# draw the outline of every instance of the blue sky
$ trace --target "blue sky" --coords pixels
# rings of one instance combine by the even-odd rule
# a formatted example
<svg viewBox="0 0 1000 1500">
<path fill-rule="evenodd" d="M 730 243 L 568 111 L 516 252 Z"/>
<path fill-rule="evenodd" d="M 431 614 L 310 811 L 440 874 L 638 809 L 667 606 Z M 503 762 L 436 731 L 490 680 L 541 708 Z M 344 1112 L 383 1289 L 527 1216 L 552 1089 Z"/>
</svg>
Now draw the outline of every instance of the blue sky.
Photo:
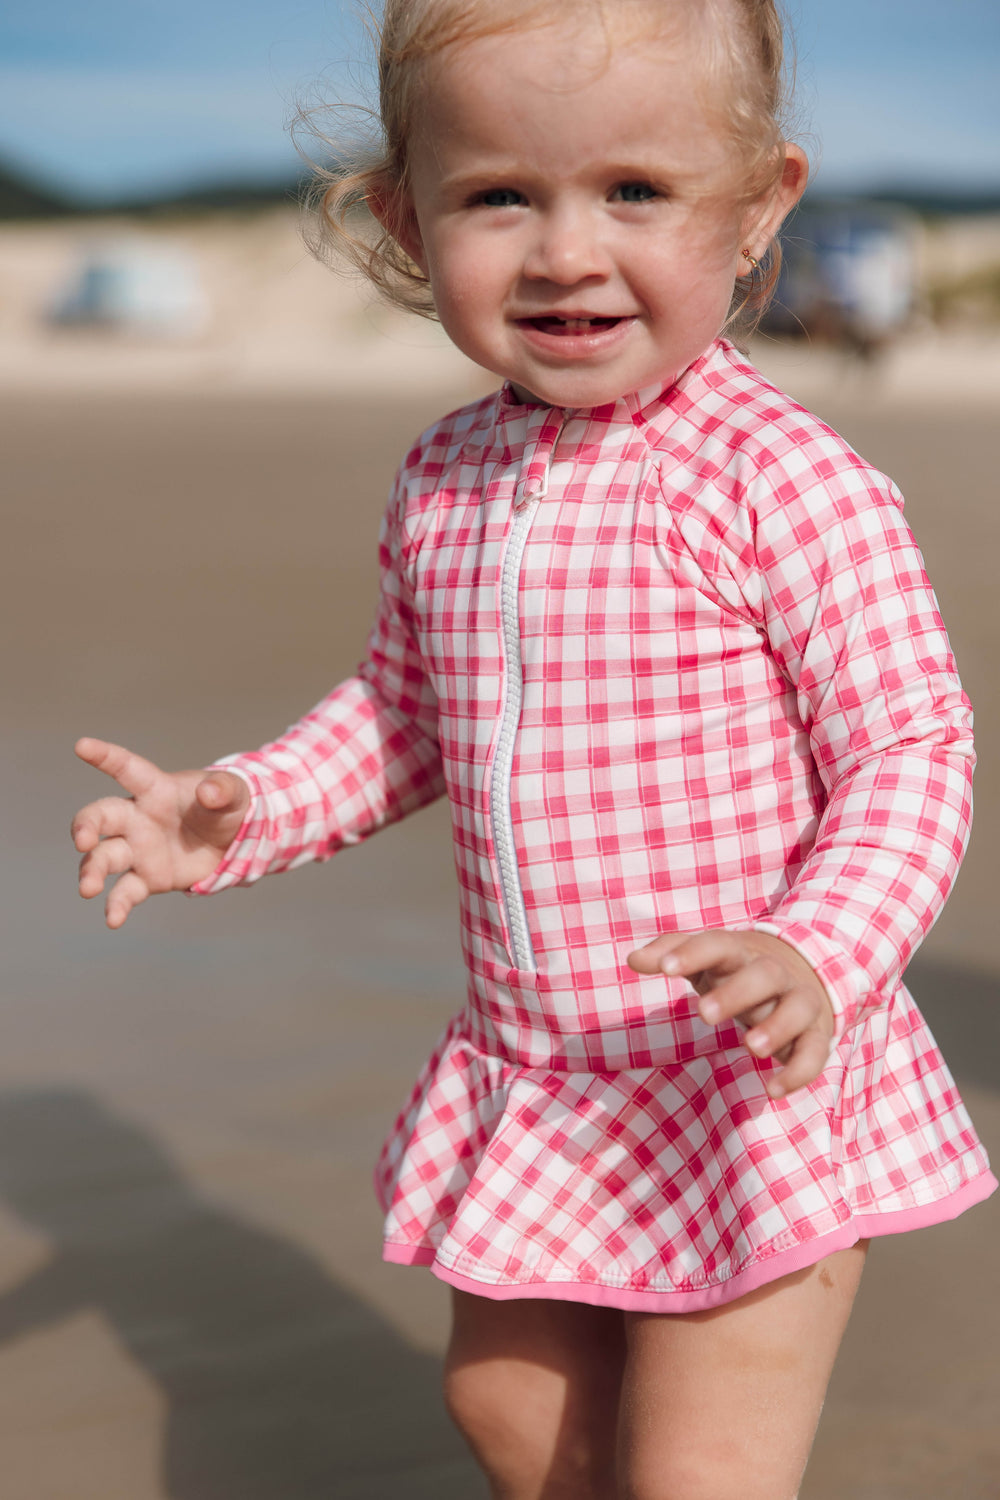
<svg viewBox="0 0 1000 1500">
<path fill-rule="evenodd" d="M 6 0 L 0 13 L 0 155 L 79 192 L 111 195 L 233 175 L 285 175 L 298 164 L 283 127 L 297 100 L 357 97 L 365 88 L 366 54 L 357 0 Z M 799 111 L 809 146 L 819 146 L 819 181 L 827 186 L 859 188 L 888 181 L 1000 190 L 1000 0 L 786 0 L 797 35 Z"/>
</svg>

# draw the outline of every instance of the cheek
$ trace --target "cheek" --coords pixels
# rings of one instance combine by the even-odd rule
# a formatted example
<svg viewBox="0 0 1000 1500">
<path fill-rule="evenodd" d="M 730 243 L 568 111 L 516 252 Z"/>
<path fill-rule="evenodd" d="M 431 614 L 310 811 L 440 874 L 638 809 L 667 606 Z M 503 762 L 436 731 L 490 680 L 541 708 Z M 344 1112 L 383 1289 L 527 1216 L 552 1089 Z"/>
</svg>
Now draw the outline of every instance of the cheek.
<svg viewBox="0 0 1000 1500">
<path fill-rule="evenodd" d="M 447 252 L 431 255 L 429 267 L 430 284 L 438 320 L 453 343 L 473 360 L 481 361 L 492 344 L 489 337 L 498 298 L 489 295 L 489 289 L 484 283 L 477 260 L 450 248 Z"/>
<path fill-rule="evenodd" d="M 704 215 L 692 214 L 683 244 L 684 258 L 689 266 L 707 277 L 729 274 L 733 267 L 741 245 L 745 242 L 741 237 L 742 227 L 736 214 L 708 212 Z"/>
<path fill-rule="evenodd" d="M 502 276 L 496 263 L 496 257 L 491 255 L 488 248 L 466 236 L 454 236 L 445 243 L 438 244 L 429 258 L 429 275 L 439 311 L 446 307 L 455 314 L 467 319 L 490 313 L 503 293 Z"/>
<path fill-rule="evenodd" d="M 695 214 L 674 225 L 669 232 L 652 236 L 631 255 L 633 275 L 638 269 L 647 287 L 655 294 L 656 287 L 668 292 L 672 301 L 680 297 L 699 301 L 705 296 L 713 298 L 720 284 L 735 278 L 734 265 L 738 253 L 737 236 L 731 223 L 724 227 L 712 222 L 701 222 Z"/>
<path fill-rule="evenodd" d="M 692 306 L 703 308 L 707 312 L 721 308 L 724 317 L 727 313 L 735 288 L 740 240 L 730 227 L 723 231 L 704 235 L 692 242 L 690 254 L 685 257 L 686 286 Z"/>
</svg>

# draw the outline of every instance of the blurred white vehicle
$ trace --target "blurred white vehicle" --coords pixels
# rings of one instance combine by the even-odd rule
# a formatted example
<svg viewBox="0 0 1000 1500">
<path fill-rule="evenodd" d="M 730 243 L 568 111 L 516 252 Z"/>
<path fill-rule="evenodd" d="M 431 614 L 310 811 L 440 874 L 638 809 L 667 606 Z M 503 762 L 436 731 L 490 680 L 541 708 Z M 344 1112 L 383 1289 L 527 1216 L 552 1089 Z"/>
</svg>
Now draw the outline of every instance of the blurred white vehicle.
<svg viewBox="0 0 1000 1500">
<path fill-rule="evenodd" d="M 789 335 L 802 334 L 851 347 L 863 355 L 873 355 L 906 326 L 917 301 L 917 221 L 903 209 L 876 203 L 832 202 L 825 205 L 806 205 L 795 215 L 782 239 L 784 260 L 775 300 L 763 323 L 767 331 Z"/>
<path fill-rule="evenodd" d="M 87 246 L 80 253 L 66 283 L 50 307 L 48 317 L 51 323 L 173 338 L 187 338 L 201 333 L 208 322 L 209 307 L 195 259 L 171 246 L 136 240 L 124 240 Z"/>
</svg>

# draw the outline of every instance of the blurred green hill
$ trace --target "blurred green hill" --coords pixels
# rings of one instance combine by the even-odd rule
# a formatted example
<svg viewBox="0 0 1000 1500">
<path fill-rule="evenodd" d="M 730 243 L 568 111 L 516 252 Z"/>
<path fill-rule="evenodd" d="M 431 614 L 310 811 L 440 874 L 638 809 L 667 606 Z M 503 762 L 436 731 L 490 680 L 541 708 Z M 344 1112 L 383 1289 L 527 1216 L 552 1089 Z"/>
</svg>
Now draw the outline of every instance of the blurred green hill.
<svg viewBox="0 0 1000 1500">
<path fill-rule="evenodd" d="M 50 218 L 63 216 L 78 211 L 77 206 L 23 174 L 0 162 L 0 219 L 7 220 Z"/>
<path fill-rule="evenodd" d="M 906 209 L 926 220 L 995 215 L 1000 213 L 1000 189 L 980 192 L 903 185 L 887 183 L 857 193 L 841 192 L 835 193 L 825 192 L 822 188 L 808 191 L 802 201 L 804 208 L 821 207 L 848 200 L 857 203 L 876 203 Z"/>
<path fill-rule="evenodd" d="M 121 214 L 153 216 L 233 210 L 250 211 L 288 205 L 299 201 L 310 174 L 279 180 L 232 179 L 164 189 L 148 195 L 95 200 L 64 193 L 25 170 L 0 159 L 0 221 L 49 219 L 74 215 Z M 1000 190 L 977 192 L 886 185 L 854 194 L 807 193 L 804 206 L 828 203 L 849 196 L 855 202 L 869 201 L 896 205 L 909 209 L 925 219 L 1000 214 Z"/>
<path fill-rule="evenodd" d="M 66 195 L 21 169 L 0 161 L 0 221 L 39 220 L 77 216 L 120 214 L 143 216 L 235 210 L 248 211 L 288 205 L 299 200 L 306 177 L 276 181 L 233 180 L 200 184 L 146 195 L 96 200 Z"/>
</svg>

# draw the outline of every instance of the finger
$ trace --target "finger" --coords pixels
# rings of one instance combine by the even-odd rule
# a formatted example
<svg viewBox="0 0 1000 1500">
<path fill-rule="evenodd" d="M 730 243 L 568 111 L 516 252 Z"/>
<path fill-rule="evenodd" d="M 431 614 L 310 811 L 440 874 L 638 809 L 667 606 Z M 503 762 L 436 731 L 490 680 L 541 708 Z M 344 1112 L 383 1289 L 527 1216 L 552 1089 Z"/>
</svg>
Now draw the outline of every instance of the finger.
<svg viewBox="0 0 1000 1500">
<path fill-rule="evenodd" d="M 158 767 L 120 745 L 91 738 L 85 737 L 77 741 L 74 749 L 78 757 L 114 779 L 127 791 L 134 796 L 141 796 L 151 788 L 162 774 Z"/>
<path fill-rule="evenodd" d="M 198 783 L 195 791 L 196 799 L 203 808 L 210 812 L 221 813 L 232 812 L 249 802 L 249 790 L 242 778 L 225 771 L 214 771 Z"/>
<path fill-rule="evenodd" d="M 695 934 L 678 932 L 659 935 L 644 946 L 629 953 L 627 961 L 633 971 L 644 974 L 662 974 L 662 961 L 681 944 Z"/>
<path fill-rule="evenodd" d="M 748 1031 L 743 1040 L 746 1047 L 759 1057 L 769 1057 L 794 1043 L 800 1035 L 817 1026 L 818 1010 L 815 994 L 803 988 L 795 988 L 788 991 L 765 1022 Z"/>
<path fill-rule="evenodd" d="M 703 997 L 699 1009 L 704 1019 L 715 1025 L 734 1018 L 770 1000 L 777 1001 L 798 983 L 797 977 L 790 974 L 783 964 L 770 953 L 756 955 L 741 964 L 733 973 L 719 977 L 710 976 L 711 984 L 702 991 Z"/>
<path fill-rule="evenodd" d="M 822 1073 L 829 1060 L 832 1044 L 819 1030 L 811 1028 L 800 1036 L 794 1044 L 789 1061 L 780 1069 L 773 1069 L 765 1080 L 765 1087 L 771 1098 L 780 1098 L 810 1083 Z"/>
<path fill-rule="evenodd" d="M 672 933 L 660 935 L 642 948 L 630 953 L 627 961 L 634 971 L 642 973 L 691 976 L 719 964 L 731 966 L 744 960 L 734 956 L 742 952 L 738 935 L 723 930 L 688 933 Z"/>
<path fill-rule="evenodd" d="M 135 811 L 133 800 L 120 797 L 106 797 L 86 806 L 77 813 L 71 825 L 71 835 L 76 849 L 81 853 L 86 853 L 95 848 L 100 839 L 126 834 Z"/>
<path fill-rule="evenodd" d="M 107 926 L 113 930 L 122 926 L 133 909 L 147 899 L 150 893 L 146 884 L 135 871 L 130 870 L 120 876 L 109 894 L 105 909 Z"/>
<path fill-rule="evenodd" d="M 708 971 L 715 971 L 722 974 L 734 973 L 759 955 L 750 947 L 742 933 L 719 929 L 685 935 L 682 942 L 674 944 L 661 960 L 660 968 L 663 973 L 691 978 Z"/>
<path fill-rule="evenodd" d="M 90 900 L 101 892 L 109 874 L 120 874 L 131 868 L 133 863 L 133 852 L 124 838 L 114 838 L 102 841 L 96 849 L 86 854 L 80 863 L 79 886 L 80 896 Z"/>
<path fill-rule="evenodd" d="M 748 1030 L 766 1020 L 768 1016 L 772 1014 L 778 1002 L 777 1000 L 768 1000 L 736 1015 L 733 1019 L 740 1026 Z"/>
</svg>

